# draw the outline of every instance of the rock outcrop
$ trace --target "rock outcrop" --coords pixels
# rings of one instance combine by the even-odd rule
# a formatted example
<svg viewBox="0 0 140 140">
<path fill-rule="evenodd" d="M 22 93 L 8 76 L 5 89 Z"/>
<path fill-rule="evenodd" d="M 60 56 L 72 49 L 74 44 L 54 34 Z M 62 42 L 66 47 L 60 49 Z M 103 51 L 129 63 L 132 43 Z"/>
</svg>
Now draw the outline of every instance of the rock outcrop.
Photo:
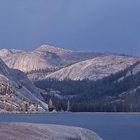
<svg viewBox="0 0 140 140">
<path fill-rule="evenodd" d="M 30 108 L 31 110 L 37 106 L 41 106 L 38 108 L 42 107 L 42 110 L 47 109 L 47 104 L 44 103 L 41 94 L 43 91 L 35 87 L 28 79 L 25 73 L 22 72 L 18 70 L 8 68 L 6 64 L 0 59 L 0 111 L 3 112 L 8 112 L 6 111 L 15 112 L 19 112 L 24 109 L 26 108 L 26 111 L 28 110 L 27 108 Z"/>
<path fill-rule="evenodd" d="M 103 53 L 85 52 L 79 52 L 63 49 L 48 45 L 43 45 L 31 51 L 12 50 L 4 49 L 0 50 L 0 56 L 2 59 L 7 65 L 7 66 L 11 68 L 20 70 L 24 72 L 28 72 L 28 77 L 32 80 L 38 80 L 46 78 L 55 78 L 60 80 L 67 79 L 78 80 L 87 79 L 94 80 L 101 79 L 112 74 L 113 74 L 130 66 L 137 62 L 140 59 L 135 57 L 118 55 L 108 54 Z M 45 73 L 44 71 L 42 74 L 42 69 L 43 71 L 52 70 L 51 72 Z"/>
<path fill-rule="evenodd" d="M 71 127 L 66 126 L 50 125 L 33 124 L 19 123 L 0 123 L 0 138 L 6 140 L 102 140 L 97 134 L 90 130 L 85 129 L 81 128 Z"/>
<path fill-rule="evenodd" d="M 52 68 L 58 68 L 64 66 L 65 66 L 74 62 L 87 59 L 90 58 L 92 58 L 98 55 L 102 55 L 98 53 L 92 53 L 76 52 L 69 50 L 67 50 L 48 45 L 43 45 L 32 51 L 24 51 L 9 49 L 1 49 L 0 52 L 0 56 L 3 60 L 8 66 L 8 67 L 20 70 L 24 72 L 29 72 L 33 70 L 45 69 Z"/>
<path fill-rule="evenodd" d="M 36 51 L 32 52 L 27 52 L 15 53 L 11 55 L 5 57 L 1 57 L 3 60 L 8 66 L 8 67 L 20 70 L 26 72 L 38 69 L 46 69 L 50 67 L 57 67 L 62 65 L 62 61 L 61 58 L 59 58 L 56 54 L 48 52 L 39 52 Z"/>
<path fill-rule="evenodd" d="M 132 57 L 126 56 L 112 55 L 109 55 L 105 56 L 97 57 L 95 58 L 79 62 L 63 68 L 55 72 L 51 73 L 46 76 L 46 78 L 55 78 L 59 80 L 67 79 L 76 80 L 84 80 L 82 79 L 96 80 L 101 79 L 108 76 L 112 74 L 114 74 L 134 64 L 138 61 L 139 61 L 139 58 Z"/>
</svg>

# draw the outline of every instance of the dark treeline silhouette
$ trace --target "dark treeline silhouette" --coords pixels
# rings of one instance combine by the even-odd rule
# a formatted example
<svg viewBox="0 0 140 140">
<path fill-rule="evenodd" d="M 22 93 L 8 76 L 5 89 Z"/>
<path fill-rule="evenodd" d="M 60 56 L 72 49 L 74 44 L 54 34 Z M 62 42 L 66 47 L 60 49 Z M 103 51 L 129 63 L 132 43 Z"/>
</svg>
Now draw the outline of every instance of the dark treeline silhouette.
<svg viewBox="0 0 140 140">
<path fill-rule="evenodd" d="M 135 75 L 131 74 L 130 76 L 126 76 L 126 74 L 130 68 L 113 75 L 112 75 L 101 80 L 96 81 L 92 81 L 88 80 L 89 79 L 75 81 L 68 79 L 61 81 L 54 79 L 49 79 L 35 82 L 35 85 L 40 88 L 44 89 L 49 92 L 50 89 L 56 90 L 60 91 L 60 95 L 67 97 L 70 101 L 71 111 L 80 111 L 80 112 L 84 111 L 95 112 L 93 111 L 100 112 L 104 112 L 102 111 L 109 112 L 133 112 L 140 111 L 140 89 L 137 87 L 140 86 L 140 72 Z M 53 99 L 53 100 L 59 104 L 55 105 L 60 107 L 58 108 L 66 108 L 66 99 L 61 100 L 57 99 L 54 97 L 48 97 Z M 122 78 L 122 80 L 118 79 Z M 64 105 L 60 105 L 60 104 L 60 103 Z"/>
<path fill-rule="evenodd" d="M 49 68 L 45 69 L 37 69 L 27 72 L 27 74 L 40 73 L 45 74 L 56 71 L 57 70 L 59 69 L 57 68 Z"/>
</svg>

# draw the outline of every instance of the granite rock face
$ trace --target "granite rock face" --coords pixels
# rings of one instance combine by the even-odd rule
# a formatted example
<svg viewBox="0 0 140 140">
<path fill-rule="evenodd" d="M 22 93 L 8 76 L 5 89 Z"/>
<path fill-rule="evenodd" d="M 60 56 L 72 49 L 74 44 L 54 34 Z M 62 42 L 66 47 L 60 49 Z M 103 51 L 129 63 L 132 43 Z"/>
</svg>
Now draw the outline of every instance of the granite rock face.
<svg viewBox="0 0 140 140">
<path fill-rule="evenodd" d="M 12 55 L 16 53 L 20 53 L 25 52 L 21 50 L 9 49 L 1 49 L 0 52 L 0 57 L 7 57 Z"/>
<path fill-rule="evenodd" d="M 1 49 L 0 52 L 0 56 L 3 60 L 8 66 L 8 67 L 20 70 L 24 72 L 29 72 L 33 70 L 43 69 L 52 68 L 56 68 L 63 67 L 74 62 L 90 58 L 92 58 L 98 55 L 102 55 L 98 53 L 92 53 L 76 52 L 69 50 L 63 49 L 48 45 L 43 45 L 33 50 L 29 51 L 25 51 L 10 49 Z"/>
<path fill-rule="evenodd" d="M 126 76 L 134 75 L 140 72 L 140 62 L 139 62 L 134 66 L 133 65 L 133 69 L 132 67 L 127 73 Z"/>
<path fill-rule="evenodd" d="M 4 49 L 0 50 L 0 56 L 2 59 L 7 65 L 7 66 L 11 68 L 20 70 L 24 72 L 33 72 L 29 74 L 28 73 L 28 77 L 32 80 L 38 80 L 48 78 L 55 78 L 61 80 L 65 79 L 65 78 L 74 80 L 78 80 L 87 79 L 94 80 L 101 79 L 112 74 L 113 74 L 130 66 L 137 62 L 140 59 L 135 57 L 118 55 L 100 53 L 88 52 L 79 52 L 63 49 L 48 45 L 43 45 L 33 50 L 25 52 L 25 51 L 10 49 L 12 50 Z M 53 69 L 53 71 L 49 73 L 42 73 L 41 69 L 42 70 L 46 70 L 48 69 Z M 39 70 L 41 71 L 35 72 L 33 71 Z"/>
<path fill-rule="evenodd" d="M 55 54 L 56 53 L 46 52 L 33 51 L 31 52 L 20 52 L 11 54 L 7 56 L 6 54 L 6 57 L 3 53 L 3 57 L 1 54 L 1 57 L 3 60 L 8 66 L 8 67 L 20 70 L 26 72 L 38 69 L 46 69 L 50 67 L 56 67 L 62 65 L 62 61 L 60 57 Z"/>
<path fill-rule="evenodd" d="M 102 140 L 97 134 L 90 130 L 85 129 L 81 128 L 71 127 L 66 126 L 50 125 L 33 124 L 19 123 L 0 123 L 0 138 L 6 140 Z"/>
<path fill-rule="evenodd" d="M 34 86 L 31 81 L 29 81 L 25 73 L 22 72 L 18 70 L 8 68 L 6 64 L 0 59 L 0 112 L 4 112 L 9 111 L 13 112 L 14 111 L 21 112 L 19 111 L 23 109 L 28 104 L 28 107 L 30 107 L 33 109 L 35 104 L 45 109 L 47 109 L 47 104 L 44 103 L 41 94 L 42 90 L 39 89 Z"/>
<path fill-rule="evenodd" d="M 59 80 L 69 79 L 74 80 L 84 80 L 82 79 L 96 80 L 101 79 L 108 76 L 112 74 L 114 74 L 120 71 L 125 69 L 130 66 L 136 63 L 139 59 L 139 58 L 124 56 L 112 55 L 109 55 L 105 56 L 97 57 L 95 58 L 79 62 L 71 65 L 67 67 L 61 69 L 46 76 L 46 78 L 55 78 Z"/>
</svg>

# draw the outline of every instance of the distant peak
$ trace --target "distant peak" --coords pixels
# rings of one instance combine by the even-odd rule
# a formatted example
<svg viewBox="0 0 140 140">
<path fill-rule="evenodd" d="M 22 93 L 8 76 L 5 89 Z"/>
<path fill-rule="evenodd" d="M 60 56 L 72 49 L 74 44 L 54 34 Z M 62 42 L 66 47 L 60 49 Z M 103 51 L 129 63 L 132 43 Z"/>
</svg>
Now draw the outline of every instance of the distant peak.
<svg viewBox="0 0 140 140">
<path fill-rule="evenodd" d="M 0 49 L 0 57 L 4 57 L 9 56 L 16 53 L 20 53 L 24 51 L 20 50 L 12 49 L 2 48 L 4 49 Z"/>
<path fill-rule="evenodd" d="M 37 47 L 36 51 L 47 51 L 52 53 L 61 54 L 73 52 L 70 50 L 69 50 L 57 47 L 49 45 L 44 45 L 46 44 L 42 45 L 38 48 Z"/>
<path fill-rule="evenodd" d="M 8 56 L 12 54 L 13 52 L 9 49 L 4 49 L 6 48 L 0 50 L 0 57 Z"/>
<path fill-rule="evenodd" d="M 11 52 L 11 50 L 10 49 L 2 48 L 4 49 L 0 49 L 0 51 L 7 52 Z"/>
</svg>

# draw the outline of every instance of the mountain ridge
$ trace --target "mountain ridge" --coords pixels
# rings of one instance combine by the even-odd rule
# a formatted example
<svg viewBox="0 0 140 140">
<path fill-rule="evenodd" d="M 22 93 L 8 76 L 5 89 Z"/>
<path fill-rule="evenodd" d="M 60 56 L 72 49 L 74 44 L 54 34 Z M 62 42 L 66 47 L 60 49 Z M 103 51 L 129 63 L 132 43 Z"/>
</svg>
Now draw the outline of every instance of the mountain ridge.
<svg viewBox="0 0 140 140">
<path fill-rule="evenodd" d="M 104 56 L 98 57 L 91 59 L 79 62 L 69 66 L 63 68 L 46 76 L 46 78 L 55 78 L 59 80 L 69 79 L 74 80 L 84 80 L 82 79 L 96 80 L 101 79 L 105 77 L 118 72 L 125 69 L 126 68 L 132 65 L 138 61 L 138 58 L 122 56 L 108 55 L 110 56 Z"/>
<path fill-rule="evenodd" d="M 87 79 L 95 80 L 100 79 L 104 77 L 124 69 L 132 65 L 140 59 L 137 57 L 128 56 L 116 54 L 97 53 L 91 52 L 84 52 L 68 50 L 62 48 L 58 48 L 50 45 L 41 45 L 41 46 L 35 49 L 28 51 L 14 50 L 12 49 L 8 50 L 4 49 L 0 50 L 0 56 L 5 63 L 11 68 L 20 70 L 24 72 L 33 72 L 29 74 L 28 75 L 29 79 L 32 80 L 39 80 L 43 78 L 57 78 L 62 80 L 66 78 L 74 80 L 78 80 Z M 42 70 L 50 71 L 51 72 L 42 73 Z M 105 62 L 108 66 L 110 62 L 110 66 L 108 67 L 107 68 L 104 64 Z M 115 64 L 113 59 L 115 59 L 115 63 L 118 61 L 118 64 Z M 36 70 L 41 71 L 37 73 L 36 74 Z M 117 68 L 117 66 L 119 67 L 121 68 Z"/>
<path fill-rule="evenodd" d="M 0 58 L 2 58 L 5 63 L 11 68 L 18 69 L 22 71 L 27 72 L 34 70 L 40 69 L 44 69 L 57 67 L 58 68 L 62 66 L 65 66 L 74 62 L 84 60 L 86 59 L 95 57 L 97 55 L 103 55 L 100 53 L 96 53 L 78 52 L 74 51 L 56 47 L 48 45 L 41 45 L 41 46 L 35 49 L 29 51 L 25 51 L 10 49 L 1 49 L 0 52 Z"/>
<path fill-rule="evenodd" d="M 44 91 L 34 86 L 31 81 L 29 81 L 25 73 L 22 72 L 18 70 L 8 68 L 6 64 L 0 59 L 0 100 L 0 111 L 4 112 L 7 111 L 14 112 L 12 111 L 22 112 L 24 107 L 28 104 L 30 109 L 32 108 L 33 110 L 33 107 L 35 112 L 35 105 L 33 104 L 39 105 L 43 112 L 44 109 L 48 110 L 47 109 L 47 104 L 44 103 L 44 100 L 41 94 L 39 93 L 44 92 Z M 30 102 L 31 104 L 28 103 Z"/>
</svg>

